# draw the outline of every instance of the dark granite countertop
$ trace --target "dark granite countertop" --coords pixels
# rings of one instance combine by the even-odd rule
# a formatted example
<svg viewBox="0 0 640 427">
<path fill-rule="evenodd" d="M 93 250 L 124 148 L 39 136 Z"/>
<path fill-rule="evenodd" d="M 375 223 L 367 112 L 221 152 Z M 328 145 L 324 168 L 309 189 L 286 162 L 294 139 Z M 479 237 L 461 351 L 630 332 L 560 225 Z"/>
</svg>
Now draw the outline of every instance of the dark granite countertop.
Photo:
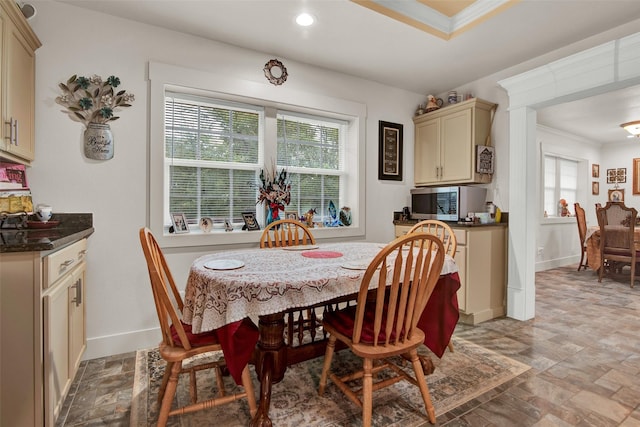
<svg viewBox="0 0 640 427">
<path fill-rule="evenodd" d="M 454 222 L 444 221 L 453 228 L 470 228 L 493 227 L 508 227 L 508 223 L 504 222 L 496 223 L 486 223 L 486 224 L 467 222 Z M 413 220 L 394 220 L 393 223 L 395 225 L 403 225 L 412 226 L 420 221 L 417 220 Z"/>
<path fill-rule="evenodd" d="M 27 228 L 18 229 L 12 228 L 4 228 L 0 229 L 0 253 L 17 252 L 47 251 L 59 248 L 75 242 L 89 236 L 94 232 L 92 214 L 90 213 L 57 213 L 52 216 L 51 220 L 60 221 L 57 226 L 49 229 Z"/>
</svg>

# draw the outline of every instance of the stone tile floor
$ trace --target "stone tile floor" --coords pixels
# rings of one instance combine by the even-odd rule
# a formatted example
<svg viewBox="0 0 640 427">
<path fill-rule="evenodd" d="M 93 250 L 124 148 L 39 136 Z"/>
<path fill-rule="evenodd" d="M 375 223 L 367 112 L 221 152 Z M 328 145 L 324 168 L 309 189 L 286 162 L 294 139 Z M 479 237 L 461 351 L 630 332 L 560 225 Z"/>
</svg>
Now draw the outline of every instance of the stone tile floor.
<svg viewBox="0 0 640 427">
<path fill-rule="evenodd" d="M 497 319 L 473 326 L 459 324 L 454 334 L 532 366 L 530 371 L 466 404 L 438 417 L 437 424 L 453 427 L 466 426 L 640 426 L 640 282 L 630 289 L 628 274 L 604 279 L 601 284 L 592 270 L 576 272 L 577 265 L 548 270 L 536 274 L 536 297 L 535 318 L 524 322 L 506 318 Z M 134 374 L 135 352 L 83 361 L 55 426 L 128 426 Z"/>
</svg>

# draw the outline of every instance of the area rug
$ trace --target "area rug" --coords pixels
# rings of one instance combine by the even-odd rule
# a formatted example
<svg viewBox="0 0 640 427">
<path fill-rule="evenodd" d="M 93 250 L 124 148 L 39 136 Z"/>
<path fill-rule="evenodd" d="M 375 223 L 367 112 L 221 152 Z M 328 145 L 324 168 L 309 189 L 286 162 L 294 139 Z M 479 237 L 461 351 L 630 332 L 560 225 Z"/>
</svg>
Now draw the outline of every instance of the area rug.
<svg viewBox="0 0 640 427">
<path fill-rule="evenodd" d="M 430 356 L 436 367 L 435 372 L 426 376 L 437 417 L 526 372 L 529 366 L 459 338 L 453 338 L 454 353 L 447 351 L 440 360 L 425 348 L 421 352 Z M 319 357 L 288 368 L 284 380 L 272 387 L 270 417 L 275 427 L 329 427 L 361 425 L 361 410 L 346 398 L 330 380 L 324 395 L 319 397 L 317 391 L 323 358 Z M 403 381 L 374 393 L 373 426 L 420 426 L 428 422 L 419 390 L 408 382 Z M 137 351 L 135 377 L 130 418 L 132 427 L 154 426 L 158 415 L 157 392 L 164 370 L 164 362 L 155 349 Z M 248 405 L 244 399 L 223 406 L 189 414 L 170 417 L 168 426 L 189 427 L 212 425 L 219 426 L 248 426 L 250 419 Z M 361 360 L 354 357 L 348 350 L 334 354 L 333 370 L 351 369 L 361 365 Z M 204 376 L 198 380 L 199 398 L 205 398 L 217 391 L 212 372 L 200 372 Z M 181 404 L 189 400 L 188 377 L 180 380 L 176 400 Z M 226 377 L 227 392 L 233 392 L 236 387 L 232 379 Z M 259 384 L 251 368 L 257 398 L 259 394 Z"/>
</svg>

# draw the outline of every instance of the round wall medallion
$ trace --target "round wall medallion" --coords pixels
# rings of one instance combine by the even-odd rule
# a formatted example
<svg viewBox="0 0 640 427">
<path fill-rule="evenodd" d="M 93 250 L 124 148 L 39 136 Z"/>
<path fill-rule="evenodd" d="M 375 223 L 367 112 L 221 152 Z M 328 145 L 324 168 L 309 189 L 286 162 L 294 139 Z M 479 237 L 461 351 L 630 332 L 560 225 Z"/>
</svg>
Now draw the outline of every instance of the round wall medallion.
<svg viewBox="0 0 640 427">
<path fill-rule="evenodd" d="M 286 80 L 288 75 L 286 68 L 278 59 L 273 59 L 265 64 L 264 71 L 265 76 L 269 81 L 271 83 L 275 85 L 279 85 L 283 84 Z"/>
</svg>

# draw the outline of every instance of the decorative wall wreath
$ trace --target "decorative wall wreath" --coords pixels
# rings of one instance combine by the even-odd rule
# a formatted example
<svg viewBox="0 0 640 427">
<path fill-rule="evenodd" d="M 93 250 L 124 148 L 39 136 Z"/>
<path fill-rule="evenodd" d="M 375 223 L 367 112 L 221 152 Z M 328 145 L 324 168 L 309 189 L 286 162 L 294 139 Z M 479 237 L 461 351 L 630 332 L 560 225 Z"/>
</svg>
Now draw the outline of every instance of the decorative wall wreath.
<svg viewBox="0 0 640 427">
<path fill-rule="evenodd" d="M 269 81 L 271 83 L 275 85 L 279 85 L 283 84 L 286 80 L 288 75 L 286 68 L 280 61 L 276 59 L 272 59 L 265 64 L 264 71 L 265 76 Z"/>
</svg>

